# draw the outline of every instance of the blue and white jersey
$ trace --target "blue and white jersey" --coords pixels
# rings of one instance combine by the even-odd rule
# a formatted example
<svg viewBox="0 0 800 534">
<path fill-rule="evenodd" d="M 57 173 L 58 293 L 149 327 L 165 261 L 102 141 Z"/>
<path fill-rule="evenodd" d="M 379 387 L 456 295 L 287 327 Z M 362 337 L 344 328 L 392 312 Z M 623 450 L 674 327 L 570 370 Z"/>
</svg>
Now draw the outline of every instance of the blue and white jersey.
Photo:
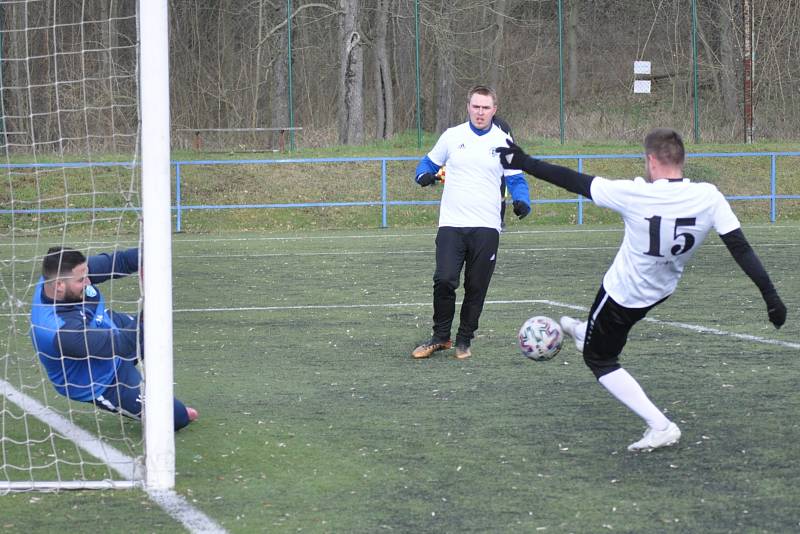
<svg viewBox="0 0 800 534">
<path fill-rule="evenodd" d="M 713 227 L 721 236 L 737 229 L 741 226 L 726 199 L 714 185 L 707 183 L 695 183 L 687 179 L 661 179 L 651 183 L 640 177 L 630 180 L 613 180 L 597 177 L 591 183 L 591 195 L 595 204 L 617 211 L 624 219 L 625 231 L 623 241 L 612 265 L 604 276 L 603 285 L 608 294 L 620 305 L 630 308 L 640 308 L 652 305 L 670 295 L 674 291 L 686 265 Z"/>
<path fill-rule="evenodd" d="M 116 382 L 116 371 L 123 358 L 132 360 L 137 358 L 138 320 L 127 314 L 114 313 L 106 307 L 105 299 L 94 284 L 133 273 L 138 270 L 138 248 L 88 258 L 88 269 L 91 285 L 85 288 L 83 302 L 62 303 L 55 302 L 44 294 L 44 277 L 40 278 L 35 288 L 32 304 L 30 333 L 34 348 L 54 387 L 58 393 L 79 401 L 91 401 L 104 393 L 108 386 Z"/>
<path fill-rule="evenodd" d="M 446 165 L 446 176 L 441 201 L 439 220 L 439 226 L 460 227 L 482 227 L 493 228 L 500 231 L 501 225 L 500 207 L 501 203 L 500 187 L 502 175 L 511 176 L 520 175 L 520 170 L 504 170 L 495 152 L 497 146 L 506 146 L 506 140 L 509 136 L 494 124 L 488 132 L 478 135 L 469 122 L 445 130 L 427 157 L 439 167 Z M 527 184 L 524 193 L 527 195 Z"/>
</svg>

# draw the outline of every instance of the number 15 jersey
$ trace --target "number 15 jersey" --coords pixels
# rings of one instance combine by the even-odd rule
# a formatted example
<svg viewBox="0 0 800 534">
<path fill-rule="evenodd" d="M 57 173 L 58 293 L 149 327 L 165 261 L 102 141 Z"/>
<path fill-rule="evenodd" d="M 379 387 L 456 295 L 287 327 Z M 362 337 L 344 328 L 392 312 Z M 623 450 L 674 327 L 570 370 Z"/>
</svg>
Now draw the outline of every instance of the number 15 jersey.
<svg viewBox="0 0 800 534">
<path fill-rule="evenodd" d="M 591 185 L 592 199 L 596 205 L 612 209 L 622 216 L 625 226 L 624 239 L 612 265 L 604 276 L 603 285 L 606 291 L 618 304 L 630 308 L 640 308 L 652 305 L 668 296 L 674 291 L 686 265 L 713 227 L 720 236 L 739 228 L 740 224 L 727 201 L 714 185 L 707 183 L 694 183 L 687 179 L 661 179 L 651 183 L 640 177 L 630 180 L 611 180 L 596 176 Z"/>
</svg>

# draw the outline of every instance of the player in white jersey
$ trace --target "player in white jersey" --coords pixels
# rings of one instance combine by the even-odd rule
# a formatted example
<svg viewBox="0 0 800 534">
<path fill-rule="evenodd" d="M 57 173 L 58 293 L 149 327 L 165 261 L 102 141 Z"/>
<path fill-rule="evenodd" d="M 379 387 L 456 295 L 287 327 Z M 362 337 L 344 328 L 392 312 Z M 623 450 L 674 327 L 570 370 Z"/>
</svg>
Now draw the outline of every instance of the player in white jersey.
<svg viewBox="0 0 800 534">
<path fill-rule="evenodd" d="M 452 348 L 451 329 L 455 313 L 456 292 L 462 269 L 464 273 L 464 294 L 456 340 L 456 357 L 463 360 L 471 355 L 471 345 L 495 266 L 501 227 L 501 180 L 504 175 L 513 200 L 514 213 L 522 219 L 530 212 L 530 200 L 527 182 L 520 171 L 504 171 L 495 153 L 495 147 L 504 143 L 508 135 L 492 122 L 498 105 L 494 90 L 484 86 L 476 86 L 469 91 L 467 102 L 469 121 L 446 130 L 433 148 L 418 164 L 415 175 L 416 182 L 423 187 L 437 183 L 437 172 L 446 164 L 447 168 L 440 207 L 439 224 L 436 240 L 436 266 L 433 279 L 433 303 L 434 307 L 432 337 L 411 351 L 414 358 L 429 358 L 434 352 Z"/>
<path fill-rule="evenodd" d="M 654 307 L 673 293 L 687 263 L 712 228 L 717 232 L 740 267 L 755 283 L 766 303 L 769 320 L 779 329 L 786 321 L 786 309 L 762 264 L 744 236 L 738 220 L 727 201 L 714 185 L 693 182 L 683 177 L 684 145 L 678 133 L 670 129 L 659 128 L 649 132 L 644 141 L 646 178 L 637 177 L 633 180 L 610 180 L 580 173 L 532 158 L 511 141 L 497 150 L 504 168 L 520 169 L 565 189 L 592 199 L 594 203 L 620 213 L 626 225 L 623 242 L 601 285 L 586 322 L 567 317 L 561 319 L 562 328 L 573 337 L 587 365 L 606 389 L 648 424 L 642 439 L 628 446 L 630 451 L 647 451 L 677 443 L 681 435 L 680 429 L 655 406 L 638 383 L 618 362 L 630 329 Z"/>
</svg>

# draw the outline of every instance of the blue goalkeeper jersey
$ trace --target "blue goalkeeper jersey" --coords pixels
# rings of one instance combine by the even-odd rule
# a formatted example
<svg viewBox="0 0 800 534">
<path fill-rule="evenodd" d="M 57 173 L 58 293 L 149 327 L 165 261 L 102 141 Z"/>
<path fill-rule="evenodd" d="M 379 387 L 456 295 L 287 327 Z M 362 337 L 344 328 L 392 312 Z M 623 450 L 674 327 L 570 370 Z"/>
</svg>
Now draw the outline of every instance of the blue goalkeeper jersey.
<svg viewBox="0 0 800 534">
<path fill-rule="evenodd" d="M 84 301 L 67 303 L 55 302 L 44 294 L 44 277 L 40 278 L 35 288 L 32 305 L 30 333 L 34 348 L 54 387 L 58 393 L 79 401 L 91 401 L 104 393 L 108 387 L 116 382 L 116 371 L 123 359 L 134 360 L 137 356 L 138 320 L 130 315 L 113 312 L 106 308 L 105 299 L 94 284 L 133 273 L 138 270 L 139 253 L 137 248 L 88 257 L 88 269 L 91 285 L 84 288 Z"/>
</svg>

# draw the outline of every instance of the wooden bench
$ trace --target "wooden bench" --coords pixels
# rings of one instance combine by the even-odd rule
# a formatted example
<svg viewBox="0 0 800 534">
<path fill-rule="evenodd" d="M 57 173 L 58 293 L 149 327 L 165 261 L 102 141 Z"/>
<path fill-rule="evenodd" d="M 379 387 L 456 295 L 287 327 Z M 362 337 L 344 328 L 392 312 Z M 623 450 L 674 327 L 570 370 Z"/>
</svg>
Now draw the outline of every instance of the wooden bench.
<svg viewBox="0 0 800 534">
<path fill-rule="evenodd" d="M 301 131 L 303 127 L 262 127 L 258 128 L 182 128 L 174 130 L 177 132 L 194 132 L 193 148 L 198 151 L 202 150 L 203 146 L 203 140 L 202 135 L 205 133 L 217 132 L 222 133 L 236 133 L 245 132 L 249 133 L 258 132 L 279 132 L 279 149 L 281 152 L 285 151 L 285 137 L 287 132 Z M 265 150 L 272 150 L 271 146 Z"/>
</svg>

